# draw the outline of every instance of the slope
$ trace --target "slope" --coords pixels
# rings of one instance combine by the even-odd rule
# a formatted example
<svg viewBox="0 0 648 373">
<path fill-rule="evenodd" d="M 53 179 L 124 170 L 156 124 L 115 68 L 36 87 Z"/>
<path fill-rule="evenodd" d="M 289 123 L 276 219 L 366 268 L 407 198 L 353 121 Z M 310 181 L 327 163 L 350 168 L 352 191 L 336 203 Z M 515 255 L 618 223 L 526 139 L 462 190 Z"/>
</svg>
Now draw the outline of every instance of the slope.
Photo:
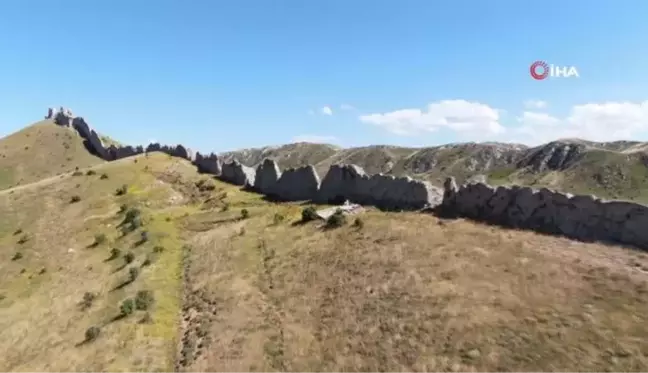
<svg viewBox="0 0 648 373">
<path fill-rule="evenodd" d="M 0 190 L 14 186 L 26 184 L 73 170 L 77 167 L 81 168 L 103 163 L 101 159 L 90 154 L 85 147 L 82 140 L 74 131 L 55 125 L 51 120 L 45 120 L 34 124 L 10 135 L 0 139 Z"/>
<path fill-rule="evenodd" d="M 188 162 L 170 158 L 159 153 L 137 159 L 126 159 L 63 175 L 40 182 L 0 192 L 0 271 L 0 352 L 0 371 L 124 371 L 145 370 L 168 371 L 173 368 L 179 310 L 181 303 L 182 243 L 176 219 L 184 213 L 189 199 L 162 180 L 177 174 L 196 175 L 195 169 Z M 119 309 L 124 300 L 138 298 L 135 312 Z"/>
</svg>

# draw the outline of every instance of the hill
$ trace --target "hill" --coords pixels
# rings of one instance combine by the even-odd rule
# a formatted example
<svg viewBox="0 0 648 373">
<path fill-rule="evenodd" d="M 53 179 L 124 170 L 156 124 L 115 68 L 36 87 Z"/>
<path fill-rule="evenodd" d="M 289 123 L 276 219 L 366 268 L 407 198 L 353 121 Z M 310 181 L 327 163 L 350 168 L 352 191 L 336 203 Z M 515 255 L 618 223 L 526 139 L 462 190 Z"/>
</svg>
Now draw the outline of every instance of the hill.
<svg viewBox="0 0 648 373">
<path fill-rule="evenodd" d="M 0 139 L 0 190 L 19 185 L 23 185 L 46 178 L 72 171 L 77 167 L 86 167 L 102 163 L 101 159 L 90 154 L 85 147 L 82 139 L 73 132 L 65 128 L 54 125 L 52 121 L 46 120 L 34 124 L 8 136 Z"/>
<path fill-rule="evenodd" d="M 313 164 L 322 177 L 332 163 L 356 163 L 370 173 L 382 173 L 400 176 L 405 175 L 428 180 L 439 186 L 447 176 L 455 176 L 460 183 L 478 176 L 486 178 L 491 185 L 514 184 L 549 188 L 577 194 L 594 194 L 603 198 L 624 199 L 648 203 L 648 143 L 622 141 L 599 143 L 576 139 L 563 139 L 532 148 L 518 144 L 492 143 L 463 143 L 421 148 L 410 148 L 384 145 L 342 149 L 326 144 L 292 144 L 274 148 L 270 151 L 263 149 L 247 149 L 219 154 L 226 160 L 235 158 L 249 166 L 255 166 L 266 156 L 276 158 L 281 166 L 292 167 Z"/>
<path fill-rule="evenodd" d="M 646 371 L 648 359 L 644 341 L 648 336 L 648 255 L 640 251 L 479 224 L 461 219 L 449 220 L 414 212 L 384 212 L 368 207 L 336 225 L 301 221 L 304 208 L 312 205 L 303 202 L 273 203 L 258 195 L 199 173 L 189 161 L 155 151 L 110 162 L 103 162 L 0 191 L 0 327 L 0 371 L 311 371 L 437 370 L 442 371 L 566 370 L 575 371 Z M 506 178 L 524 177 L 522 168 L 530 172 L 563 173 L 576 163 L 599 162 L 592 154 L 617 157 L 642 155 L 641 144 L 598 146 L 559 142 L 554 145 L 522 150 L 514 170 Z M 426 164 L 403 162 L 417 154 L 424 159 L 441 158 L 449 164 L 467 154 L 498 154 L 505 160 L 519 153 L 514 145 L 491 144 L 439 147 L 437 156 L 421 148 L 406 156 L 410 149 L 384 146 L 341 150 L 324 146 L 322 152 L 336 151 L 319 163 L 341 155 L 361 159 L 374 152 L 395 160 L 392 169 L 427 168 Z M 27 150 L 21 167 L 38 166 L 37 147 Z M 297 154 L 285 159 L 300 162 L 308 158 L 302 143 Z M 69 165 L 79 164 L 88 156 L 79 152 Z M 18 164 L 4 164 L 0 158 L 0 166 L 10 170 Z M 250 161 L 260 153 L 248 152 Z"/>
</svg>

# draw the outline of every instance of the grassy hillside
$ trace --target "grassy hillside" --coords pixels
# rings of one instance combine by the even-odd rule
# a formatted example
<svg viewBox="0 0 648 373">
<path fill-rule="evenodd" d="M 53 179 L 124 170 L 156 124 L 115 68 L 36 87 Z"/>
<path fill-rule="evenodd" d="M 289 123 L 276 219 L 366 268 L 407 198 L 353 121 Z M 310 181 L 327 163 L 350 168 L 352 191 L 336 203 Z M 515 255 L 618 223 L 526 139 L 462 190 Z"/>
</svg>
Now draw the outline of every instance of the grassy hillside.
<svg viewBox="0 0 648 373">
<path fill-rule="evenodd" d="M 319 222 L 300 223 L 302 204 L 273 204 L 254 194 L 199 175 L 189 163 L 156 153 L 125 159 L 0 192 L 0 361 L 1 371 L 108 371 L 383 370 L 646 370 L 648 362 L 644 341 L 648 336 L 648 256 L 623 249 L 495 228 L 460 220 L 449 222 L 418 213 L 385 213 L 370 209 L 337 229 L 326 228 Z M 148 309 L 120 317 L 120 305 L 145 290 L 154 294 Z M 141 224 L 123 223 L 138 208 Z M 101 328 L 95 339 L 86 340 L 86 331 L 93 326 Z M 138 268 L 137 276 L 131 279 L 131 268 Z"/>
<path fill-rule="evenodd" d="M 52 121 L 46 120 L 27 127 L 22 130 L 0 139 L 0 190 L 19 185 L 23 185 L 73 170 L 77 167 L 86 167 L 102 163 L 101 159 L 90 154 L 86 149 L 81 138 L 76 135 L 74 131 L 55 125 Z"/>
</svg>

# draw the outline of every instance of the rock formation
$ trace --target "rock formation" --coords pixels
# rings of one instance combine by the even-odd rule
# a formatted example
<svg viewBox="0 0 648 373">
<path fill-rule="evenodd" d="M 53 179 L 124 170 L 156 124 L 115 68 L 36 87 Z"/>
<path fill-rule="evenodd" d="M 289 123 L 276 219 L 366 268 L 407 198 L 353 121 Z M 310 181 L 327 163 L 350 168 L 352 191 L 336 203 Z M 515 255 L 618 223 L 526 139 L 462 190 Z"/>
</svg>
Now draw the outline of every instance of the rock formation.
<svg viewBox="0 0 648 373">
<path fill-rule="evenodd" d="M 255 170 L 235 160 L 223 164 L 217 155 L 212 153 L 206 156 L 197 153 L 194 158 L 192 151 L 182 145 L 168 146 L 155 143 L 147 146 L 104 146 L 98 134 L 80 117 L 74 117 L 70 111 L 62 108 L 58 111 L 48 110 L 47 116 L 60 125 L 74 129 L 84 140 L 89 150 L 103 159 L 109 161 L 132 156 L 146 152 L 161 152 L 191 161 L 202 172 L 215 175 L 224 181 L 251 189 L 274 198 L 291 201 L 312 200 L 316 202 L 341 204 L 346 201 L 388 209 L 407 210 L 426 209 L 437 206 L 436 210 L 444 215 L 463 217 L 500 225 L 562 235 L 581 240 L 602 240 L 632 245 L 648 249 L 648 206 L 622 201 L 605 201 L 592 196 L 575 196 L 546 189 L 537 190 L 525 187 L 492 187 L 485 183 L 485 178 L 475 178 L 458 188 L 454 178 L 447 178 L 442 189 L 432 186 L 429 182 L 381 174 L 367 175 L 362 168 L 352 164 L 331 166 L 320 185 L 320 178 L 312 165 L 281 171 L 278 164 L 267 158 Z M 565 169 L 581 155 L 581 147 L 569 144 L 558 143 L 538 149 L 521 162 L 535 169 Z"/>
<path fill-rule="evenodd" d="M 233 162 L 226 163 L 222 165 L 222 171 L 220 176 L 221 180 L 237 185 L 243 186 L 247 188 L 253 188 L 255 181 L 255 169 L 249 167 L 242 164 L 236 160 L 231 161 Z"/>
</svg>

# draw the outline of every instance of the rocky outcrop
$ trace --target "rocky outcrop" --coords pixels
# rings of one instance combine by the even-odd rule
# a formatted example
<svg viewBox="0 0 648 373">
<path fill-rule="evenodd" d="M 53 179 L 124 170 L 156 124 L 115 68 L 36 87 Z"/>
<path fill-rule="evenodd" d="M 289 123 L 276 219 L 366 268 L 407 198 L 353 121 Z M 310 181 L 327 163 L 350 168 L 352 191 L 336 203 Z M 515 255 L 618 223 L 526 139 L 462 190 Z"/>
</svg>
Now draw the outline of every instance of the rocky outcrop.
<svg viewBox="0 0 648 373">
<path fill-rule="evenodd" d="M 249 188 L 253 188 L 255 181 L 255 169 L 249 167 L 242 164 L 237 160 L 233 160 L 232 162 L 222 164 L 222 171 L 220 177 L 221 180 L 231 183 L 235 185 L 243 186 Z"/>
<path fill-rule="evenodd" d="M 453 179 L 447 179 L 445 186 L 444 198 L 441 210 L 445 214 L 469 218 L 509 227 L 529 229 L 545 233 L 556 234 L 586 241 L 596 240 L 609 241 L 632 245 L 648 249 L 648 211 L 648 207 L 634 203 L 618 201 L 608 201 L 585 195 L 575 196 L 546 189 L 537 190 L 526 187 L 494 187 L 481 183 L 463 185 L 457 189 Z"/>
<path fill-rule="evenodd" d="M 195 157 L 194 164 L 196 165 L 199 172 L 215 175 L 220 175 L 222 171 L 221 162 L 219 158 L 216 154 L 212 153 L 208 155 L 204 156 L 199 152 L 197 152 Z"/>
<path fill-rule="evenodd" d="M 274 189 L 278 181 L 281 176 L 281 172 L 278 164 L 273 159 L 265 158 L 261 164 L 259 164 L 256 170 L 254 186 L 254 190 L 258 192 L 266 195 L 270 195 L 274 193 Z"/>
<path fill-rule="evenodd" d="M 274 187 L 270 189 L 270 195 L 274 198 L 286 201 L 299 201 L 316 199 L 320 185 L 320 179 L 315 169 L 312 165 L 308 165 L 302 167 L 285 170 L 281 175 Z"/>
<path fill-rule="evenodd" d="M 373 205 L 381 208 L 390 209 L 407 210 L 420 209 L 441 203 L 442 191 L 425 181 L 415 180 L 409 177 L 395 177 L 390 175 L 376 174 L 372 176 L 368 176 L 363 169 L 355 165 L 332 165 L 322 182 L 317 198 L 320 202 L 329 203 L 341 203 L 346 200 L 360 204 Z"/>
</svg>

